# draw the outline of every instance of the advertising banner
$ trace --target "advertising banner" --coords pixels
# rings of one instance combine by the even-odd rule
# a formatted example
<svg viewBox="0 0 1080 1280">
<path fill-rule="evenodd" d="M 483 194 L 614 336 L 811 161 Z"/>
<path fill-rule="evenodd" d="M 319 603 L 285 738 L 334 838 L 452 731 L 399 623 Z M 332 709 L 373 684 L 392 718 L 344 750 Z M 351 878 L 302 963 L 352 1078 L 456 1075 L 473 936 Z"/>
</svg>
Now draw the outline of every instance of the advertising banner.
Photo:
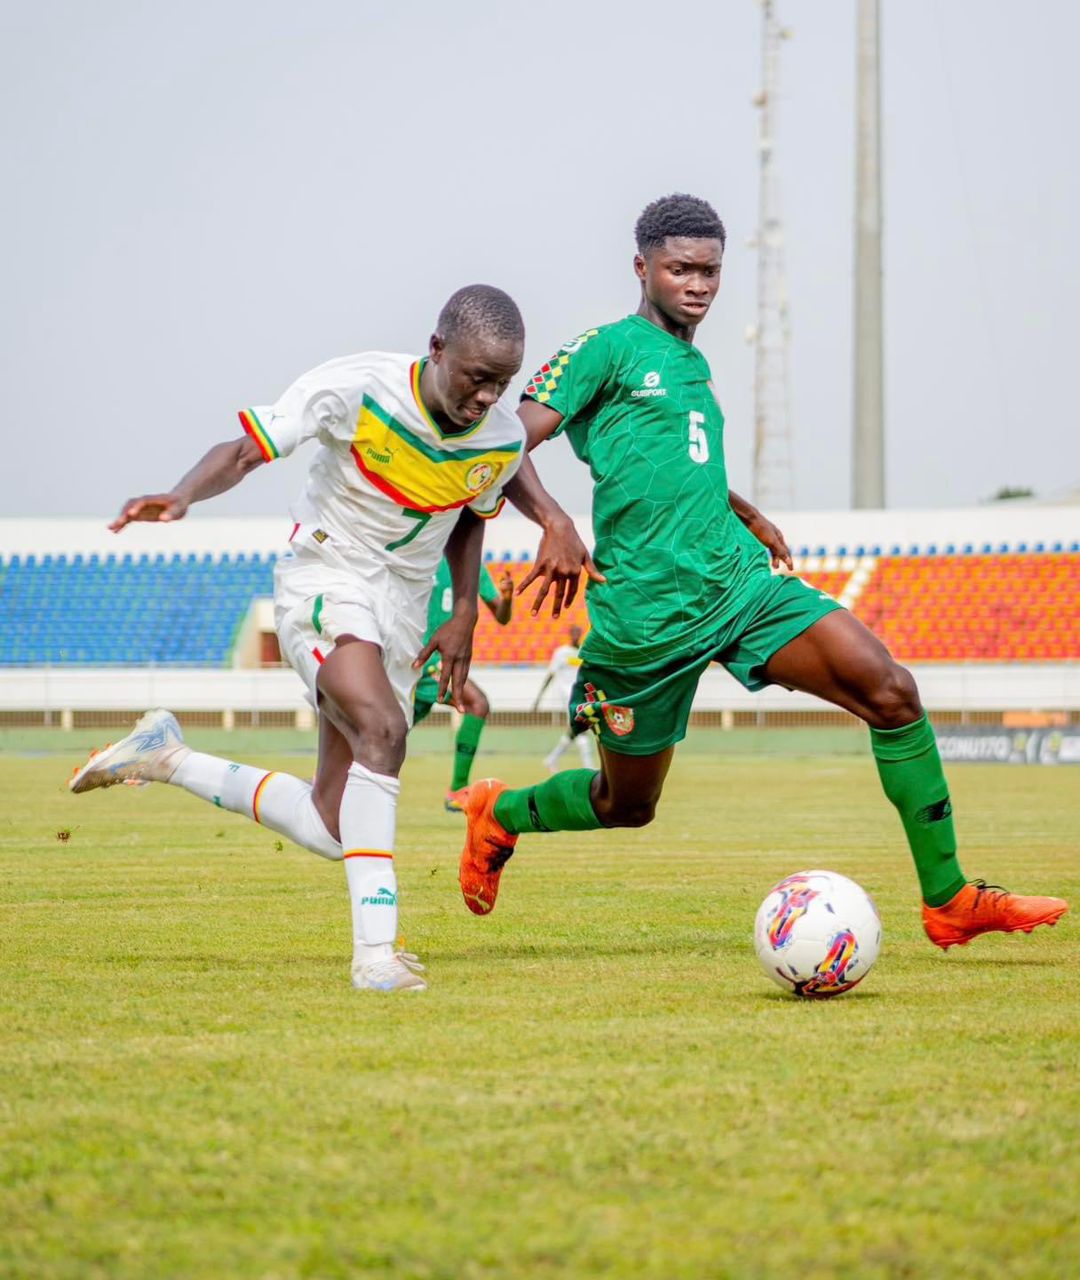
<svg viewBox="0 0 1080 1280">
<path fill-rule="evenodd" d="M 1054 765 L 1063 764 L 1080 764 L 1080 727 L 1054 728 L 1014 729 L 983 727 L 950 727 L 938 729 L 937 735 L 941 758 L 948 762 L 963 762 Z"/>
</svg>

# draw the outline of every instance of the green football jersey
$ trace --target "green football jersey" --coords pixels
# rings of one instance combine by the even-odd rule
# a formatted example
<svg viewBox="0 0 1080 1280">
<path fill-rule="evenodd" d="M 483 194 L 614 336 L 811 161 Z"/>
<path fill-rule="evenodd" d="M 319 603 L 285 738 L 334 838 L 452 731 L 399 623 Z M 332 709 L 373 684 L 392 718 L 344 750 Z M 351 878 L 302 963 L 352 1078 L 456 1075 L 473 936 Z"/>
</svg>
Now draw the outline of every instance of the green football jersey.
<svg viewBox="0 0 1080 1280">
<path fill-rule="evenodd" d="M 435 577 L 433 590 L 429 602 L 427 629 L 424 638 L 425 644 L 436 629 L 451 617 L 453 609 L 453 592 L 450 566 L 444 556 L 440 561 Z M 493 604 L 497 603 L 500 597 L 498 589 L 486 566 L 481 565 L 479 581 L 479 595 L 481 599 Z"/>
<path fill-rule="evenodd" d="M 740 607 L 770 568 L 769 554 L 731 511 L 723 449 L 724 418 L 713 392 L 708 362 L 697 348 L 636 314 L 589 331 L 565 345 L 531 380 L 523 394 L 558 411 L 575 454 L 589 465 L 593 482 L 594 560 L 608 582 L 588 585 L 587 600 L 592 628 L 583 646 L 583 657 L 635 665 L 696 646 Z"/>
</svg>

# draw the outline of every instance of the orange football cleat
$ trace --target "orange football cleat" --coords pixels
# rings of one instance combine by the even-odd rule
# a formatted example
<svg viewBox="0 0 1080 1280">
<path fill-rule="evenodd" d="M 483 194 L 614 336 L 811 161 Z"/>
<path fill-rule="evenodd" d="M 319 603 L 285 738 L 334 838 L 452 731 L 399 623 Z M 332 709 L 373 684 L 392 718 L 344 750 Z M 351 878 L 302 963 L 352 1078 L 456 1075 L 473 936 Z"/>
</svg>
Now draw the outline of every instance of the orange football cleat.
<svg viewBox="0 0 1080 1280">
<path fill-rule="evenodd" d="M 468 787 L 464 787 L 457 790 L 448 790 L 445 797 L 444 804 L 446 811 L 451 812 L 464 812 L 465 808 L 465 804 L 468 792 Z"/>
<path fill-rule="evenodd" d="M 956 945 L 965 945 L 981 933 L 997 931 L 1008 933 L 1019 931 L 1028 933 L 1040 925 L 1053 925 L 1068 909 L 1067 901 L 1059 898 L 1015 895 L 999 886 L 988 885 L 985 881 L 976 880 L 967 884 L 945 905 L 934 908 L 924 905 L 922 910 L 924 929 L 932 942 L 943 949 Z"/>
<path fill-rule="evenodd" d="M 476 915 L 486 915 L 494 909 L 502 870 L 514 851 L 518 836 L 507 832 L 494 816 L 494 807 L 499 795 L 508 788 L 506 783 L 493 779 L 485 779 L 472 784 L 468 790 L 464 808 L 467 821 L 466 839 L 459 866 L 459 881 L 466 906 Z"/>
</svg>

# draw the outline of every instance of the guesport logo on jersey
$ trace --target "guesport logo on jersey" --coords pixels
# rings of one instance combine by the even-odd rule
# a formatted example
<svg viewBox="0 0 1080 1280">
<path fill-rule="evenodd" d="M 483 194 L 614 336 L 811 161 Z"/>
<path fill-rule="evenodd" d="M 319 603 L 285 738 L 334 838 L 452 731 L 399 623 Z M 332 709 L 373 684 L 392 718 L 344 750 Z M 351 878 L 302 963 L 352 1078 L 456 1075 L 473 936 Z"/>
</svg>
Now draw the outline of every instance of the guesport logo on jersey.
<svg viewBox="0 0 1080 1280">
<path fill-rule="evenodd" d="M 660 385 L 661 378 L 658 371 L 650 371 L 643 376 L 643 386 L 631 391 L 631 398 L 641 398 L 662 397 L 667 395 L 667 389 Z"/>
</svg>

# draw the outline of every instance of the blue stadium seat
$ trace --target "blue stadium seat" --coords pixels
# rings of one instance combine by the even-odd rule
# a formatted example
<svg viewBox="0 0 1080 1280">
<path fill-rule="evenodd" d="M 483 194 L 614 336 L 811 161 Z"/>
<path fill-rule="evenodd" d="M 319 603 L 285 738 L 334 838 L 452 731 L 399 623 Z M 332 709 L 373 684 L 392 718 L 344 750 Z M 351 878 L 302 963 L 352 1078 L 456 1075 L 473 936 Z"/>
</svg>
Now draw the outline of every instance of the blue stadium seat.
<svg viewBox="0 0 1080 1280">
<path fill-rule="evenodd" d="M 75 663 L 116 666 L 151 663 L 215 668 L 228 663 L 235 639 L 255 595 L 272 593 L 272 559 L 256 555 L 216 560 L 209 554 L 125 554 L 82 555 L 13 556 L 8 564 L 0 563 L 0 665 Z M 62 605 L 58 614 L 48 606 Z"/>
</svg>

